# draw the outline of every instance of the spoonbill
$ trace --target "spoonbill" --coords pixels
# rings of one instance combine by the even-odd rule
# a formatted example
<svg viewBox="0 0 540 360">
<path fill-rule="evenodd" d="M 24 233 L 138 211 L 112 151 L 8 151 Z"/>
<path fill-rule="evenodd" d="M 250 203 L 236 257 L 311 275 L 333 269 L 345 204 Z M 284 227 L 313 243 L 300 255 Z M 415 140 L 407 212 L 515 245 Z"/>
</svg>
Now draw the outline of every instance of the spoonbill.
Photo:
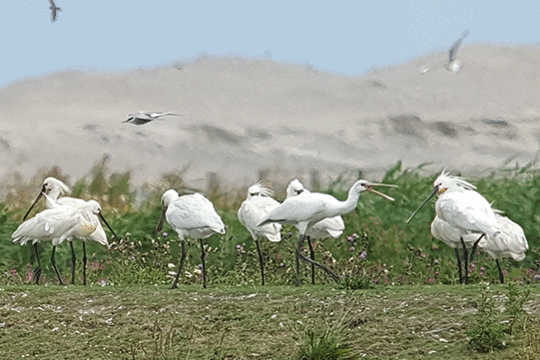
<svg viewBox="0 0 540 360">
<path fill-rule="evenodd" d="M 162 213 L 156 229 L 156 233 L 162 230 L 165 218 L 172 228 L 177 232 L 181 242 L 181 257 L 178 271 L 172 284 L 171 289 L 177 288 L 177 283 L 181 274 L 186 256 L 184 239 L 187 237 L 192 238 L 198 238 L 201 246 L 201 259 L 203 275 L 203 288 L 206 288 L 206 277 L 205 254 L 203 239 L 207 238 L 215 233 L 225 234 L 226 228 L 222 220 L 215 210 L 214 205 L 206 198 L 202 195 L 198 193 L 180 196 L 175 190 L 171 189 L 165 192 L 162 197 Z"/>
<path fill-rule="evenodd" d="M 525 257 L 525 253 L 529 248 L 525 235 L 521 226 L 501 214 L 495 210 L 495 215 L 501 229 L 501 234 L 493 239 L 488 238 L 485 244 L 480 245 L 488 254 L 491 258 L 495 259 L 498 269 L 500 282 L 504 284 L 504 276 L 500 264 L 499 259 L 509 257 L 516 261 L 522 261 Z"/>
<path fill-rule="evenodd" d="M 487 200 L 475 190 L 475 186 L 460 178 L 451 175 L 444 170 L 435 181 L 433 191 L 421 204 L 413 213 L 407 221 L 408 224 L 416 214 L 433 196 L 438 195 L 438 199 L 435 205 L 435 210 L 438 217 L 457 229 L 460 233 L 460 241 L 463 247 L 465 267 L 465 276 L 464 283 L 468 284 L 468 251 L 463 237 L 470 232 L 480 233 L 487 237 L 492 241 L 497 239 L 501 232 L 501 230 L 491 206 Z"/>
<path fill-rule="evenodd" d="M 458 249 L 462 247 L 461 238 L 467 248 L 476 246 L 484 247 L 486 242 L 484 238 L 483 234 L 473 233 L 462 234 L 461 230 L 451 225 L 437 216 L 436 215 L 431 224 L 431 233 L 435 239 L 443 242 L 454 250 L 456 256 L 460 283 L 463 283 L 462 264 Z M 471 262 L 472 260 L 472 254 L 471 252 Z"/>
<path fill-rule="evenodd" d="M 258 224 L 259 226 L 274 222 L 298 225 L 299 235 L 299 239 L 298 246 L 296 250 L 296 285 L 300 287 L 300 258 L 311 263 L 321 268 L 335 280 L 340 280 L 330 269 L 309 258 L 305 257 L 301 252 L 306 233 L 313 225 L 322 220 L 351 212 L 356 208 L 361 192 L 368 191 L 379 195 L 393 202 L 394 199 L 387 195 L 376 191 L 373 187 L 381 186 L 392 187 L 398 187 L 394 185 L 372 183 L 365 180 L 359 180 L 350 188 L 347 201 L 340 201 L 330 195 L 321 193 L 308 193 L 288 198 L 281 204 L 265 215 Z"/>
<path fill-rule="evenodd" d="M 49 9 L 51 10 L 51 22 L 55 22 L 57 19 L 57 11 L 61 11 L 61 8 L 56 6 L 53 0 L 49 0 L 50 5 Z"/>
<path fill-rule="evenodd" d="M 334 217 L 324 219 L 316 223 L 306 230 L 307 243 L 308 243 L 310 251 L 310 258 L 315 261 L 315 254 L 311 239 L 322 239 L 330 237 L 337 238 L 342 234 L 345 229 L 345 226 L 342 217 L 338 215 Z M 287 198 L 304 194 L 310 194 L 310 191 L 304 188 L 303 185 L 297 178 L 289 183 L 286 191 L 287 195 Z M 312 284 L 315 285 L 315 266 L 312 262 L 311 266 L 312 274 Z M 298 229 L 298 224 L 296 226 Z"/>
<path fill-rule="evenodd" d="M 46 208 L 50 209 L 59 206 L 66 206 L 75 209 L 85 206 L 87 202 L 86 200 L 66 196 L 59 198 L 59 196 L 70 192 L 70 188 L 63 182 L 53 177 L 49 177 L 44 180 L 41 191 L 23 218 L 25 220 L 35 205 L 38 203 L 42 196 L 46 195 Z M 95 241 L 107 247 L 109 246 L 105 232 L 99 221 L 96 230 L 87 237 L 81 238 L 83 247 L 83 285 L 86 285 L 86 266 L 87 262 L 86 247 L 86 241 Z M 72 278 L 71 283 L 75 284 L 75 273 L 76 257 L 72 241 L 69 241 L 72 254 L 71 260 L 72 270 Z M 114 231 L 100 212 L 99 219 L 105 223 L 115 238 L 118 238 Z M 39 278 L 41 273 L 41 269 L 39 265 L 35 272 L 36 278 L 36 283 L 39 283 Z M 39 256 L 37 246 L 37 242 L 34 242 L 34 249 L 39 263 Z M 55 251 L 54 246 L 52 251 Z"/>
<path fill-rule="evenodd" d="M 90 200 L 80 207 L 76 208 L 60 205 L 42 211 L 32 218 L 23 222 L 12 235 L 12 240 L 23 245 L 32 240 L 34 244 L 40 241 L 51 241 L 53 246 L 51 257 L 52 264 L 61 285 L 63 285 L 63 281 L 56 265 L 55 255 L 56 247 L 66 240 L 70 241 L 74 237 L 85 238 L 95 232 L 99 222 L 98 216 L 101 216 L 101 207 L 96 201 Z M 41 263 L 38 256 L 38 267 L 41 268 Z"/>
<path fill-rule="evenodd" d="M 260 237 L 266 238 L 272 242 L 281 242 L 281 224 L 276 223 L 272 223 L 261 226 L 257 226 L 258 223 L 265 214 L 279 205 L 279 202 L 272 198 L 273 191 L 260 183 L 249 186 L 246 200 L 242 204 L 238 211 L 238 219 L 247 229 L 250 233 L 256 244 L 261 271 L 262 281 L 262 285 L 265 285 L 264 272 L 264 260 L 260 249 L 260 245 L 258 239 Z"/>
<path fill-rule="evenodd" d="M 130 123 L 134 125 L 143 125 L 165 116 L 182 116 L 172 112 L 156 112 L 150 113 L 141 111 L 136 114 L 129 114 L 128 119 L 123 122 L 126 123 Z"/>
</svg>

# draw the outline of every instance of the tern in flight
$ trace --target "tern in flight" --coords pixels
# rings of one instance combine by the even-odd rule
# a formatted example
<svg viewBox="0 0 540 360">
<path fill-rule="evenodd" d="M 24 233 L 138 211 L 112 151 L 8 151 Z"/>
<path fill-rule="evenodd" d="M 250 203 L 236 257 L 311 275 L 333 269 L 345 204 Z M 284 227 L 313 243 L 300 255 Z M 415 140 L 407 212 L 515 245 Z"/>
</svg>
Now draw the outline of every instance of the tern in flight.
<svg viewBox="0 0 540 360">
<path fill-rule="evenodd" d="M 55 22 L 57 18 L 57 11 L 61 11 L 61 8 L 56 6 L 53 0 L 49 0 L 51 6 L 49 8 L 51 11 L 51 22 Z"/>
<path fill-rule="evenodd" d="M 148 113 L 148 112 L 141 111 L 136 114 L 129 114 L 129 118 L 123 122 L 126 123 L 130 123 L 136 125 L 143 125 L 165 116 L 182 116 L 176 113 L 168 112 L 152 112 Z"/>
</svg>

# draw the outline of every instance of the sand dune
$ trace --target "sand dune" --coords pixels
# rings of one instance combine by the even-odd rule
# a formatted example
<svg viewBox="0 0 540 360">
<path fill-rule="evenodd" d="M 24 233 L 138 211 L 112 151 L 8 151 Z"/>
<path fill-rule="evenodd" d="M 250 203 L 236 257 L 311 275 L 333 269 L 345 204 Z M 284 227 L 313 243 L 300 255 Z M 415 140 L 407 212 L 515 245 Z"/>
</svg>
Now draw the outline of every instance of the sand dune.
<svg viewBox="0 0 540 360">
<path fill-rule="evenodd" d="M 158 68 L 117 73 L 93 73 L 67 71 L 13 83 L 0 90 L 0 177 L 15 171 L 30 177 L 38 168 L 56 165 L 75 179 L 87 174 L 94 162 L 106 154 L 110 154 L 110 167 L 117 172 L 131 170 L 135 183 L 158 180 L 164 172 L 178 171 L 187 166 L 186 179 L 196 184 L 204 180 L 209 172 L 216 172 L 227 183 L 256 181 L 263 172 L 277 181 L 287 181 L 294 176 L 304 176 L 316 169 L 323 180 L 345 172 L 355 175 L 359 169 L 369 178 L 377 176 L 400 160 L 409 167 L 430 161 L 433 172 L 444 166 L 472 174 L 500 167 L 508 159 L 524 164 L 534 160 L 539 147 L 540 93 L 540 46 L 475 45 L 461 48 L 459 54 L 463 67 L 458 74 L 445 70 L 447 55 L 442 52 L 415 58 L 408 62 L 373 70 L 363 76 L 351 77 L 326 73 L 305 65 L 285 64 L 263 59 L 206 57 Z M 176 111 L 184 116 L 137 126 L 122 123 L 128 114 L 139 111 Z M 420 71 L 426 65 L 431 69 L 424 74 Z"/>
</svg>

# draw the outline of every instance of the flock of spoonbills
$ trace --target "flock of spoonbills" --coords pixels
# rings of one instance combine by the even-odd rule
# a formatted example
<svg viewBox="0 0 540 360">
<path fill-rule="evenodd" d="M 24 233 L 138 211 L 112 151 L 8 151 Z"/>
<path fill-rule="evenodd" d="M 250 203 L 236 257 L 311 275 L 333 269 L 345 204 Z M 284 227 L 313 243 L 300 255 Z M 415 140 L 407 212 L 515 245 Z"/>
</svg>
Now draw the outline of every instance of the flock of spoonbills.
<svg viewBox="0 0 540 360">
<path fill-rule="evenodd" d="M 272 242 L 281 242 L 281 224 L 293 224 L 298 228 L 299 237 L 296 252 L 296 286 L 301 285 L 300 260 L 308 261 L 312 267 L 312 283 L 315 284 L 314 267 L 319 267 L 335 280 L 340 279 L 333 271 L 315 260 L 311 239 L 338 238 L 345 229 L 341 216 L 354 210 L 358 203 L 361 193 L 368 191 L 393 202 L 393 198 L 374 189 L 376 187 L 398 187 L 394 185 L 374 183 L 364 180 L 359 180 L 353 184 L 345 201 L 340 201 L 328 194 L 310 192 L 297 180 L 292 180 L 287 189 L 287 198 L 281 203 L 272 198 L 273 192 L 259 182 L 249 187 L 247 197 L 238 211 L 238 218 L 251 234 L 257 246 L 263 286 L 264 284 L 264 260 L 260 250 L 259 238 L 265 238 Z M 432 196 L 439 195 L 435 205 L 436 215 L 431 225 L 431 231 L 434 237 L 455 249 L 460 282 L 469 283 L 468 267 L 478 247 L 482 248 L 497 262 L 501 284 L 505 281 L 499 263 L 499 258 L 510 257 L 518 261 L 524 259 L 528 244 L 521 227 L 492 208 L 486 199 L 476 191 L 474 185 L 444 172 L 435 180 L 433 192 L 407 220 L 407 224 Z M 116 235 L 101 213 L 101 206 L 94 200 L 87 201 L 68 197 L 58 197 L 70 191 L 65 184 L 54 178 L 46 178 L 40 193 L 26 214 L 23 221 L 43 195 L 46 200 L 46 209 L 30 219 L 24 221 L 12 235 L 13 241 L 22 244 L 32 241 L 38 263 L 34 279 L 38 284 L 42 270 L 36 243 L 42 241 L 51 241 L 53 246 L 51 260 L 60 284 L 64 284 L 55 263 L 55 248 L 64 241 L 69 241 L 72 252 L 72 285 L 75 281 L 75 265 L 76 257 L 72 242 L 75 237 L 83 241 L 83 283 L 86 284 L 86 260 L 85 241 L 94 241 L 108 247 L 108 241 L 100 220 L 104 222 L 115 237 Z M 203 240 L 216 233 L 225 234 L 226 227 L 211 202 L 199 193 L 181 196 L 173 189 L 166 191 L 162 197 L 162 214 L 155 231 L 162 231 L 165 219 L 177 233 L 181 242 L 181 254 L 179 266 L 171 288 L 176 288 L 183 269 L 186 256 L 185 238 L 199 239 L 201 247 L 201 260 L 204 289 L 207 282 L 204 244 Z M 310 251 L 310 257 L 303 256 L 302 249 L 306 237 Z M 462 259 L 464 263 L 465 274 L 462 273 Z M 461 247 L 463 256 L 458 253 Z"/>
</svg>

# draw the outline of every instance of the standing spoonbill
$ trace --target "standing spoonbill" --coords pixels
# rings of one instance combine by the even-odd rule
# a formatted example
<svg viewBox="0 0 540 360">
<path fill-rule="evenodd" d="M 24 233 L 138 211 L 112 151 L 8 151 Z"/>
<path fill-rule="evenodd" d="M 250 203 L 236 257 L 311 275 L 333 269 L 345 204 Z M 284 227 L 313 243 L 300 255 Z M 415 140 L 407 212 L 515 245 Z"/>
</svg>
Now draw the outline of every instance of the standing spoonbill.
<svg viewBox="0 0 540 360">
<path fill-rule="evenodd" d="M 345 226 L 342 217 L 338 215 L 334 217 L 321 220 L 306 230 L 307 242 L 309 246 L 311 260 L 315 260 L 315 254 L 311 239 L 323 239 L 328 237 L 339 238 L 345 229 Z M 310 194 L 310 191 L 304 188 L 303 184 L 297 179 L 291 181 L 286 190 L 287 198 L 304 194 Z M 312 284 L 315 285 L 315 266 L 312 262 L 311 266 Z M 296 225 L 297 229 L 298 225 Z"/>
<path fill-rule="evenodd" d="M 272 223 L 261 226 L 257 226 L 262 217 L 267 213 L 279 205 L 279 202 L 272 198 L 273 191 L 259 183 L 248 187 L 248 194 L 246 199 L 241 205 L 238 211 L 238 219 L 247 229 L 250 233 L 256 244 L 261 271 L 262 281 L 262 285 L 265 285 L 264 266 L 264 260 L 260 248 L 258 237 L 266 238 L 272 242 L 281 242 L 281 224 L 276 223 Z"/>
<path fill-rule="evenodd" d="M 49 177 L 44 180 L 41 191 L 23 218 L 25 220 L 35 205 L 38 203 L 42 196 L 46 195 L 46 208 L 53 208 L 58 205 L 70 207 L 76 209 L 86 205 L 87 201 L 81 199 L 69 197 L 63 197 L 59 198 L 60 195 L 70 192 L 70 188 L 63 182 L 53 177 Z M 83 247 L 83 285 L 86 285 L 86 266 L 87 262 L 86 247 L 85 241 L 95 241 L 107 247 L 109 246 L 106 235 L 101 223 L 98 223 L 96 230 L 87 237 L 81 238 Z M 75 284 L 75 273 L 76 257 L 72 241 L 69 241 L 72 254 L 71 258 L 72 276 L 71 283 Z M 118 238 L 114 231 L 100 212 L 99 218 L 104 222 L 116 239 Z M 37 242 L 34 242 L 34 249 L 39 262 L 39 256 L 37 246 Z M 36 280 L 38 284 L 41 271 L 40 267 L 39 275 L 35 270 Z M 54 246 L 52 251 L 55 251 Z"/>
<path fill-rule="evenodd" d="M 491 258 L 495 259 L 499 274 L 499 278 L 502 285 L 504 282 L 504 276 L 500 264 L 499 259 L 509 257 L 516 261 L 522 261 L 525 257 L 525 253 L 529 248 L 525 235 L 521 226 L 506 217 L 499 214 L 497 210 L 495 210 L 495 215 L 501 229 L 501 234 L 493 239 L 488 238 L 485 244 L 480 244 L 484 251 L 486 251 Z"/>
<path fill-rule="evenodd" d="M 84 238 L 92 234 L 100 223 L 98 217 L 101 213 L 101 207 L 96 201 L 90 200 L 80 207 L 76 208 L 60 205 L 45 210 L 39 213 L 34 217 L 23 222 L 12 235 L 12 240 L 23 245 L 30 241 L 34 243 L 41 241 L 51 241 L 53 246 L 51 257 L 52 264 L 61 285 L 63 285 L 63 281 L 56 265 L 55 252 L 57 246 L 66 240 L 70 241 L 74 236 Z M 41 263 L 38 256 L 38 267 L 41 268 Z"/>
<path fill-rule="evenodd" d="M 462 238 L 467 248 L 474 247 L 475 244 L 481 247 L 485 247 L 486 239 L 482 240 L 484 234 L 472 233 L 462 234 L 461 230 L 451 225 L 437 216 L 436 215 L 431 224 L 431 233 L 434 238 L 443 242 L 454 250 L 457 260 L 459 279 L 460 283 L 463 283 L 462 265 L 459 250 L 462 246 L 461 240 Z M 470 260 L 472 263 L 472 256 Z"/>
<path fill-rule="evenodd" d="M 181 274 L 186 256 L 184 239 L 187 237 L 197 239 L 199 239 L 201 247 L 201 257 L 203 276 L 203 288 L 206 288 L 206 277 L 205 254 L 203 239 L 207 238 L 215 233 L 225 234 L 226 229 L 222 220 L 215 210 L 214 205 L 202 195 L 198 193 L 180 196 L 175 190 L 170 189 L 165 192 L 162 197 L 162 213 L 158 224 L 156 228 L 156 232 L 162 231 L 165 218 L 170 226 L 177 232 L 181 242 L 181 257 L 179 267 L 171 288 L 172 289 L 177 288 L 177 283 Z"/>
<path fill-rule="evenodd" d="M 492 241 L 496 239 L 500 236 L 501 230 L 494 213 L 488 201 L 481 195 L 475 191 L 475 186 L 460 178 L 451 175 L 444 170 L 435 181 L 433 191 L 421 204 L 413 213 L 407 221 L 408 224 L 416 214 L 433 196 L 438 195 L 438 199 L 435 204 L 436 215 L 460 231 L 460 241 L 463 247 L 465 266 L 465 277 L 464 282 L 468 285 L 468 251 L 463 237 L 471 232 L 482 234 L 487 237 Z"/>
<path fill-rule="evenodd" d="M 134 125 L 143 125 L 158 119 L 165 116 L 182 116 L 176 113 L 168 112 L 157 112 L 151 113 L 140 111 L 136 114 L 129 114 L 128 119 L 123 122 L 126 123 L 130 123 Z"/>
<path fill-rule="evenodd" d="M 259 226 L 274 222 L 298 225 L 299 235 L 299 239 L 298 246 L 296 250 L 296 285 L 301 286 L 300 273 L 300 259 L 309 262 L 322 269 L 336 281 L 340 280 L 330 269 L 309 258 L 305 257 L 301 252 L 306 233 L 313 225 L 322 220 L 351 212 L 356 208 L 361 193 L 365 191 L 371 192 L 384 197 L 388 200 L 393 201 L 394 199 L 387 195 L 377 191 L 372 188 L 377 186 L 394 187 L 398 187 L 394 185 L 372 183 L 365 180 L 359 180 L 350 188 L 347 201 L 340 201 L 331 195 L 320 193 L 308 193 L 288 198 L 281 204 L 262 218 L 258 225 Z"/>
</svg>

